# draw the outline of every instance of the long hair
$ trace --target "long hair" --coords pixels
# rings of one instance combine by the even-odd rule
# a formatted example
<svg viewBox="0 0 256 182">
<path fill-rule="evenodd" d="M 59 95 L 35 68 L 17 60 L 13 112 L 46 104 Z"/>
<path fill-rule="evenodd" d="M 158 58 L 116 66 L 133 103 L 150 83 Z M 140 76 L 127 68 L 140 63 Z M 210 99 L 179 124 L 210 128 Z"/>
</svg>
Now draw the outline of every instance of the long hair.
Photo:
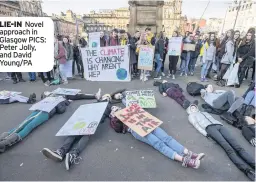
<svg viewBox="0 0 256 182">
<path fill-rule="evenodd" d="M 81 46 L 83 48 L 87 46 L 87 43 L 85 39 L 83 38 L 82 37 L 79 41 L 79 43 Z"/>
<path fill-rule="evenodd" d="M 227 43 L 225 42 L 230 41 L 234 42 L 234 33 L 235 33 L 233 29 L 231 29 L 226 32 L 225 37 L 222 42 Z M 227 35 L 230 30 L 231 34 L 229 38 Z"/>
<path fill-rule="evenodd" d="M 207 42 L 210 47 L 211 39 L 211 35 L 214 35 L 214 40 L 212 41 L 214 46 L 216 47 L 216 37 L 215 33 L 211 33 L 213 32 L 209 33 L 209 37 L 207 41 Z"/>
<path fill-rule="evenodd" d="M 177 37 L 179 37 L 179 35 L 178 31 L 176 31 L 172 32 L 177 34 Z"/>
<path fill-rule="evenodd" d="M 243 39 L 241 45 L 249 44 L 254 43 L 255 39 L 255 32 L 253 31 L 248 31 L 246 34 L 246 35 Z M 247 36 L 248 33 L 252 34 L 250 42 L 247 42 Z"/>
<path fill-rule="evenodd" d="M 162 31 L 157 35 L 158 40 L 159 39 L 164 39 L 164 35 Z"/>
</svg>

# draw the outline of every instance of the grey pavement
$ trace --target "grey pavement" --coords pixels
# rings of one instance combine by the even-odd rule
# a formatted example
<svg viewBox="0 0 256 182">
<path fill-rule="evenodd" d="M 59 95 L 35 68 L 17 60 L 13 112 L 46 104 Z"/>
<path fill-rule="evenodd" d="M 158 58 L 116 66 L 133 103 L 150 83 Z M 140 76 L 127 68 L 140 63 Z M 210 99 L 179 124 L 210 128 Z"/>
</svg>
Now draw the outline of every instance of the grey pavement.
<svg viewBox="0 0 256 182">
<path fill-rule="evenodd" d="M 90 101 L 73 101 L 64 114 L 55 116 L 51 119 L 36 129 L 26 138 L 18 144 L 2 154 L 0 154 L 0 180 L 17 180 L 22 181 L 29 180 L 33 181 L 40 180 L 105 180 L 141 180 L 145 181 L 154 180 L 166 180 L 215 181 L 219 180 L 224 181 L 246 181 L 248 179 L 230 160 L 222 148 L 213 141 L 202 136 L 188 121 L 186 112 L 173 100 L 169 98 L 165 98 L 160 95 L 157 87 L 153 87 L 153 80 L 143 83 L 137 79 L 128 83 L 106 82 L 91 82 L 80 80 L 73 80 L 67 85 L 60 87 L 71 88 L 78 88 L 87 93 L 95 93 L 100 87 L 104 93 L 109 93 L 118 89 L 126 88 L 130 90 L 135 89 L 143 89 L 148 88 L 154 90 L 158 108 L 149 110 L 149 112 L 164 122 L 161 127 L 182 144 L 189 149 L 195 152 L 203 152 L 207 155 L 203 160 L 198 170 L 187 168 L 183 168 L 180 163 L 171 160 L 161 154 L 149 146 L 136 140 L 129 134 L 117 134 L 110 128 L 108 120 L 98 128 L 96 134 L 91 139 L 86 149 L 81 153 L 82 161 L 77 165 L 73 166 L 70 171 L 66 171 L 64 163 L 56 163 L 45 158 L 40 151 L 45 147 L 55 149 L 61 146 L 64 139 L 63 137 L 56 137 L 55 135 L 77 108 L 82 104 L 90 103 Z M 19 103 L 5 105 L 0 105 L 1 118 L 0 121 L 0 133 L 7 131 L 21 123 L 30 113 L 29 109 L 31 105 Z M 20 91 L 26 96 L 33 92 L 35 92 L 39 98 L 43 91 L 51 91 L 60 86 L 45 87 L 39 79 L 36 83 L 19 83 L 13 86 L 12 81 L 0 81 L 0 90 L 7 90 Z M 254 155 L 254 149 L 244 138 L 239 130 L 229 125 L 222 121 L 222 122 L 245 149 L 252 155 Z M 186 84 L 190 81 L 199 81 L 199 76 L 192 77 L 178 77 L 174 82 L 180 84 L 185 90 Z M 238 95 L 242 95 L 247 88 L 248 82 L 246 82 L 242 88 L 234 89 Z M 198 99 L 200 103 L 204 103 L 200 97 L 194 98 L 184 92 L 187 97 L 191 100 Z M 218 115 L 213 117 L 221 121 Z M 220 88 L 228 90 L 234 88 Z M 23 73 L 26 79 L 27 74 Z"/>
</svg>

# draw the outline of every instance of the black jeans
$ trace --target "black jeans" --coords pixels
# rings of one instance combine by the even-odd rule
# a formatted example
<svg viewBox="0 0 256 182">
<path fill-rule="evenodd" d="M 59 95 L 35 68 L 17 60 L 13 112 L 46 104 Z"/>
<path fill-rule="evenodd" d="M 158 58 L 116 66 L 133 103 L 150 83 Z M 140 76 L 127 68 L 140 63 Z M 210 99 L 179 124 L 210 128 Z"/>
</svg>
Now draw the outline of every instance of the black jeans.
<svg viewBox="0 0 256 182">
<path fill-rule="evenodd" d="M 42 79 L 43 83 L 48 82 L 46 81 L 51 81 L 52 80 L 51 75 L 51 71 L 47 72 L 46 71 L 47 80 L 45 77 L 43 72 L 40 73 L 40 78 Z"/>
<path fill-rule="evenodd" d="M 176 74 L 178 59 L 179 61 L 179 56 L 169 56 L 169 66 L 170 74 Z"/>
<path fill-rule="evenodd" d="M 77 155 L 77 156 L 84 150 L 88 143 L 90 137 L 87 135 L 83 135 L 85 136 L 69 136 L 65 139 L 64 143 L 60 149 L 62 150 L 64 156 L 65 155 L 69 152 L 70 153 Z"/>
<path fill-rule="evenodd" d="M 20 72 L 12 72 L 11 75 L 11 77 L 13 81 L 17 81 L 22 79 L 22 73 Z"/>
<path fill-rule="evenodd" d="M 255 162 L 254 158 L 247 153 L 244 148 L 242 148 L 235 138 L 231 136 L 229 132 L 224 126 L 218 125 L 211 125 L 206 128 L 206 131 L 210 137 L 214 140 L 224 149 L 228 156 L 231 160 L 241 171 L 246 172 L 250 167 L 255 168 Z"/>
<path fill-rule="evenodd" d="M 218 80 L 222 80 L 223 77 L 228 69 L 230 65 L 228 64 L 224 64 L 222 63 L 220 67 L 220 71 L 218 72 L 217 77 Z"/>
<path fill-rule="evenodd" d="M 162 63 L 161 71 L 164 72 L 164 67 L 167 53 L 164 53 L 164 57 Z"/>
<path fill-rule="evenodd" d="M 78 74 L 82 73 L 81 72 L 82 67 L 81 69 L 82 65 L 80 64 L 80 60 L 77 58 L 76 57 L 73 61 L 72 66 L 72 73 L 74 76 L 75 72 L 75 63 L 77 68 Z"/>
<path fill-rule="evenodd" d="M 91 100 L 92 99 L 96 99 L 95 95 L 91 94 L 78 94 L 76 95 L 66 95 L 66 99 L 69 100 L 88 100 L 86 99 Z"/>
</svg>

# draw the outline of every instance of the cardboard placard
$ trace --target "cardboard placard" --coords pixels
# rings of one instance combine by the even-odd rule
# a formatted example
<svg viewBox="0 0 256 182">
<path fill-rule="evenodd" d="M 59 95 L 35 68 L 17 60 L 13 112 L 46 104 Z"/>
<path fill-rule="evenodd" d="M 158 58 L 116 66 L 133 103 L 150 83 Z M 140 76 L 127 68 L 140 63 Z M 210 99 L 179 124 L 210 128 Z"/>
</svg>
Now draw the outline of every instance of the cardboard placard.
<svg viewBox="0 0 256 182">
<path fill-rule="evenodd" d="M 180 56 L 181 54 L 182 38 L 183 37 L 173 37 L 169 39 L 168 50 L 168 55 L 175 56 Z"/>
<path fill-rule="evenodd" d="M 0 99 L 7 99 L 11 97 L 13 97 L 17 95 L 19 95 L 23 92 L 17 92 L 4 90 L 2 91 L 0 91 Z"/>
<path fill-rule="evenodd" d="M 153 63 L 154 57 L 155 47 L 151 46 L 140 46 L 140 48 L 138 60 L 138 69 L 145 70 L 147 70 L 152 71 L 153 67 Z"/>
<path fill-rule="evenodd" d="M 62 88 L 58 88 L 52 92 L 53 94 L 60 95 L 76 95 L 80 92 L 82 91 L 79 89 L 74 89 Z"/>
<path fill-rule="evenodd" d="M 92 48 L 99 48 L 100 46 L 100 32 L 91 32 L 93 33 L 89 33 L 89 47 Z"/>
<path fill-rule="evenodd" d="M 153 131 L 155 129 L 160 126 L 163 122 L 158 119 L 150 114 L 144 110 L 138 105 L 135 104 L 131 106 L 123 109 L 115 113 L 115 116 L 126 125 L 139 135 L 143 137 L 147 135 Z"/>
<path fill-rule="evenodd" d="M 81 105 L 57 133 L 56 136 L 66 136 L 85 135 L 93 135 L 96 131 L 99 124 L 108 104 L 108 102 L 102 102 L 100 103 L 95 103 L 91 104 Z"/>
<path fill-rule="evenodd" d="M 140 107 L 145 108 L 156 108 L 156 102 L 153 90 L 138 90 L 134 91 L 126 91 L 126 107 L 128 107 L 132 105 L 133 104 L 138 104 Z"/>
<path fill-rule="evenodd" d="M 186 43 L 185 45 L 184 43 L 183 50 L 188 51 L 195 51 L 195 47 L 196 45 L 194 44 L 190 44 Z"/>
<path fill-rule="evenodd" d="M 129 53 L 128 46 L 114 46 L 110 47 L 90 48 L 83 48 L 81 49 L 86 79 L 90 81 L 120 81 L 127 82 L 131 80 L 129 68 Z"/>
<path fill-rule="evenodd" d="M 35 111 L 36 110 L 43 111 L 48 113 L 52 111 L 52 109 L 53 109 L 60 103 L 66 100 L 62 97 L 47 97 L 37 103 L 33 105 L 32 106 L 29 110 Z"/>
</svg>

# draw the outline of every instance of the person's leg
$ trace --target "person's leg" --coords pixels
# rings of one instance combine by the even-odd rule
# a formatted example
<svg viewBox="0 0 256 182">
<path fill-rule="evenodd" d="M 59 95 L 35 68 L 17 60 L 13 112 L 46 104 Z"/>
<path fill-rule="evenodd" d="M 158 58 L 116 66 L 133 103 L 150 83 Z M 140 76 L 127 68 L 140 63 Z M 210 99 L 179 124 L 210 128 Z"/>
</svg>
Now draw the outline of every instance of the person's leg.
<svg viewBox="0 0 256 182">
<path fill-rule="evenodd" d="M 42 72 L 38 73 L 40 74 L 40 77 L 44 84 L 46 81 L 47 81 L 44 76 L 44 73 Z"/>
<path fill-rule="evenodd" d="M 50 82 L 52 80 L 51 71 L 47 72 L 46 73 L 47 78 Z"/>
<path fill-rule="evenodd" d="M 67 82 L 67 79 L 65 71 L 65 65 L 64 64 L 60 64 L 59 67 L 60 71 L 60 75 L 61 77 L 63 82 Z"/>
<path fill-rule="evenodd" d="M 228 101 L 229 107 L 235 102 L 235 96 L 234 91 L 230 90 L 222 94 L 216 99 L 213 102 L 213 107 L 216 109 L 221 109 Z"/>
<path fill-rule="evenodd" d="M 248 68 L 249 67 L 242 66 L 241 68 L 240 66 L 239 73 L 240 71 L 239 78 L 239 85 L 241 85 L 243 81 L 243 80 L 245 77 L 245 73 Z"/>
<path fill-rule="evenodd" d="M 242 130 L 242 134 L 245 138 L 247 141 L 251 143 L 251 145 L 255 146 L 255 132 L 249 128 L 251 127 L 249 126 L 243 126 Z M 251 125 L 254 126 L 254 125 L 255 124 Z"/>
<path fill-rule="evenodd" d="M 191 57 L 190 59 L 190 51 L 187 55 L 186 60 L 185 74 L 186 76 L 188 73 L 188 69 Z"/>
<path fill-rule="evenodd" d="M 154 76 L 158 76 L 161 68 L 162 66 L 162 61 L 160 55 L 161 54 L 156 54 L 155 57 L 157 65 L 156 71 L 156 75 Z"/>
<path fill-rule="evenodd" d="M 79 62 L 81 75 L 81 78 L 84 78 L 84 67 L 82 59 L 80 59 Z"/>
<path fill-rule="evenodd" d="M 164 73 L 164 68 L 166 56 L 166 53 L 164 53 L 164 55 L 162 63 L 161 72 Z"/>
<path fill-rule="evenodd" d="M 251 104 L 254 99 L 255 95 L 255 91 L 251 90 L 253 91 L 249 91 L 246 96 L 244 100 L 244 104 L 249 105 Z"/>
<path fill-rule="evenodd" d="M 248 164 L 253 168 L 255 168 L 255 159 L 248 153 L 246 151 L 237 141 L 229 132 L 224 126 L 221 126 L 219 131 L 220 131 L 221 134 L 224 138 L 231 146 L 242 159 L 248 163 L 246 164 Z"/>
<path fill-rule="evenodd" d="M 68 100 L 91 100 L 96 99 L 96 95 L 94 94 L 79 94 L 75 95 L 67 95 L 66 98 Z"/>
<path fill-rule="evenodd" d="M 240 157 L 240 156 L 237 155 L 235 151 L 230 144 L 226 141 L 224 137 L 220 131 L 221 127 L 224 127 L 220 125 L 211 125 L 206 128 L 206 131 L 210 137 L 218 143 L 225 151 L 228 156 L 231 160 L 241 171 L 246 172 L 248 168 L 250 168 L 248 164 L 243 161 Z"/>
<path fill-rule="evenodd" d="M 183 74 L 185 73 L 186 65 L 186 59 L 182 59 L 181 62 L 181 77 L 182 75 Z"/>
<path fill-rule="evenodd" d="M 30 82 L 32 79 L 32 73 L 30 72 L 28 73 L 29 77 Z"/>
<path fill-rule="evenodd" d="M 17 72 L 16 74 L 19 81 L 23 81 L 22 74 L 21 72 Z"/>
<path fill-rule="evenodd" d="M 17 81 L 16 72 L 12 72 L 11 74 L 11 78 L 12 78 L 14 84 L 16 84 L 18 80 Z"/>
<path fill-rule="evenodd" d="M 204 78 L 206 78 L 209 72 L 209 70 L 212 65 L 212 61 L 207 61 L 207 64 L 205 69 Z"/>
<path fill-rule="evenodd" d="M 232 113 L 233 113 L 242 106 L 242 105 L 244 101 L 245 100 L 241 97 L 237 98 L 236 98 L 234 103 L 232 104 L 227 112 Z"/>
<path fill-rule="evenodd" d="M 18 101 L 18 102 L 23 103 L 27 103 L 29 99 L 30 98 L 20 95 L 16 95 L 10 98 L 10 103 Z"/>
<path fill-rule="evenodd" d="M 177 69 L 177 65 L 179 58 L 179 56 L 173 56 L 172 61 L 172 74 L 174 74 L 175 76 Z"/>
<path fill-rule="evenodd" d="M 207 62 L 205 63 L 203 63 L 201 70 L 201 81 L 204 81 L 205 75 L 205 71 L 207 66 Z"/>
</svg>

